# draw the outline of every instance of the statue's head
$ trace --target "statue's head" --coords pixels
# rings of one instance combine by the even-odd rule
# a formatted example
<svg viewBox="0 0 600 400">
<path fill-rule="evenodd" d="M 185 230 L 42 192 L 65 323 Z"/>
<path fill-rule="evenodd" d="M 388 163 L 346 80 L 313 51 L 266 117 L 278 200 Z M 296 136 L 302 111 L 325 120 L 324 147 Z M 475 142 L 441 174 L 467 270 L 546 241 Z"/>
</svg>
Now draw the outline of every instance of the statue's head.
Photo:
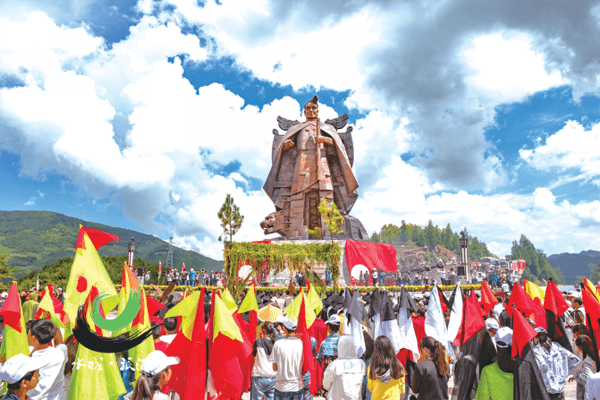
<svg viewBox="0 0 600 400">
<path fill-rule="evenodd" d="M 309 122 L 311 120 L 316 120 L 318 117 L 318 97 L 315 95 L 313 98 L 304 105 L 304 114 Z"/>
</svg>

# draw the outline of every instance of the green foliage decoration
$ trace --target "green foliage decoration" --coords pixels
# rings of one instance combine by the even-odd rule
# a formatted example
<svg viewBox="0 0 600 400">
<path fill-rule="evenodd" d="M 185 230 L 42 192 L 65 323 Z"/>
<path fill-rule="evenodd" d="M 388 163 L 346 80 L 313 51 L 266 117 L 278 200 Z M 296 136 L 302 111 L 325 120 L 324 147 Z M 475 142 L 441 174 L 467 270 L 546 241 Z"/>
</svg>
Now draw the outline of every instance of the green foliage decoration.
<svg viewBox="0 0 600 400">
<path fill-rule="evenodd" d="M 334 290 L 338 290 L 338 280 L 340 273 L 339 266 L 341 259 L 341 246 L 337 243 L 327 244 L 317 243 L 302 244 L 290 243 L 274 244 L 239 242 L 226 243 L 224 258 L 224 266 L 227 276 L 227 286 L 234 297 L 238 297 L 245 287 L 247 282 L 252 276 L 256 276 L 257 271 L 264 266 L 268 272 L 279 273 L 287 268 L 291 272 L 297 272 L 302 271 L 305 275 L 316 287 L 320 291 L 324 290 L 322 282 L 312 269 L 316 265 L 323 264 L 332 271 L 332 279 L 334 283 Z M 252 265 L 252 271 L 245 280 L 238 279 L 237 271 L 240 265 Z"/>
</svg>

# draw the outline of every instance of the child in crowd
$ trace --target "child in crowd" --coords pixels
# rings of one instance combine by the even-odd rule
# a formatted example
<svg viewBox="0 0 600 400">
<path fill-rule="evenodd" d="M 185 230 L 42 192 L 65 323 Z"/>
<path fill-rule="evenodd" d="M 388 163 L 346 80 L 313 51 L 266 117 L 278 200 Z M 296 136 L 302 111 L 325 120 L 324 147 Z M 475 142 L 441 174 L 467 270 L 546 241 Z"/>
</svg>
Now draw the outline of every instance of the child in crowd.
<svg viewBox="0 0 600 400">
<path fill-rule="evenodd" d="M 368 389 L 371 393 L 371 400 L 396 400 L 403 397 L 405 390 L 405 371 L 401 363 L 397 359 L 390 339 L 385 336 L 380 336 L 375 341 L 374 349 L 368 371 Z"/>
<path fill-rule="evenodd" d="M 179 400 L 179 395 L 172 391 L 167 395 L 161 392 L 162 387 L 170 381 L 172 374 L 171 366 L 179 363 L 178 357 L 167 357 L 162 351 L 156 350 L 147 356 L 141 366 L 142 374 L 138 379 L 133 392 L 126 394 L 124 400 L 144 400 L 148 399 L 157 400 Z"/>
<path fill-rule="evenodd" d="M 0 400 L 19 400 L 28 398 L 28 392 L 34 390 L 38 384 L 40 376 L 39 369 L 47 367 L 51 360 L 46 357 L 31 357 L 21 354 L 17 354 L 4 363 L 0 369 L 0 381 L 5 381 L 7 384 L 7 392 Z"/>
</svg>

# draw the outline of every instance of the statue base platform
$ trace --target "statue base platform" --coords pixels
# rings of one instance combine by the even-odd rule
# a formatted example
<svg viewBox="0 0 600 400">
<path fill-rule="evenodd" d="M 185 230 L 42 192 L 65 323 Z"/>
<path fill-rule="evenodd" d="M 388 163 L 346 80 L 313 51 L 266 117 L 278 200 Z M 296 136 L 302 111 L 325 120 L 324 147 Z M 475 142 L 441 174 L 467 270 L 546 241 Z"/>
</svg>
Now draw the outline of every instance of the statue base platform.
<svg viewBox="0 0 600 400">
<path fill-rule="evenodd" d="M 338 283 L 340 287 L 350 285 L 351 281 L 350 275 L 347 264 L 345 254 L 345 249 L 346 239 L 335 239 L 334 242 L 340 245 L 342 253 L 339 267 L 340 271 L 340 275 L 338 279 Z M 277 274 L 270 273 L 268 277 L 268 283 L 272 286 L 288 286 L 292 275 L 288 269 Z M 279 237 L 270 243 L 275 245 L 288 243 L 299 244 L 312 244 L 316 243 L 323 244 L 330 244 L 332 239 L 322 239 L 300 240 L 291 239 L 283 237 Z M 326 264 L 320 264 L 313 267 L 313 271 L 325 282 L 325 276 Z"/>
</svg>

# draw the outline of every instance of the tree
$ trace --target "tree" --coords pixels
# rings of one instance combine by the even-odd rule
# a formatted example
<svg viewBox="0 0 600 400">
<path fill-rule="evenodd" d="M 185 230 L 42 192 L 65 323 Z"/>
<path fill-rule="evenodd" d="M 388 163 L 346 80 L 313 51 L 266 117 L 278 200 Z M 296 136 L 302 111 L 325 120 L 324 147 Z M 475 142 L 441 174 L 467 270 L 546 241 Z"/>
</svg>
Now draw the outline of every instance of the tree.
<svg viewBox="0 0 600 400">
<path fill-rule="evenodd" d="M 323 233 L 321 227 L 316 227 L 311 230 L 307 228 L 306 230 L 311 236 L 320 238 L 324 236 L 324 233 L 329 232 L 331 235 L 332 246 L 334 242 L 334 235 L 342 235 L 346 232 L 338 228 L 344 223 L 344 218 L 337 208 L 336 204 L 331 201 L 331 208 L 325 197 L 322 197 L 321 202 L 319 205 L 318 209 L 325 221 L 326 229 Z"/>
<path fill-rule="evenodd" d="M 11 255 L 0 255 L 0 288 L 7 289 L 10 287 L 11 283 L 15 278 L 14 275 L 15 269 L 10 266 L 7 262 Z"/>
<path fill-rule="evenodd" d="M 553 279 L 555 283 L 561 283 L 563 282 L 562 278 L 551 266 L 544 252 L 540 249 L 536 249 L 532 242 L 524 235 L 521 235 L 519 241 L 513 241 L 511 252 L 512 259 L 526 259 L 526 267 L 522 277 L 531 281 L 535 281 L 542 279 L 546 281 L 551 278 Z"/>
<path fill-rule="evenodd" d="M 381 242 L 380 236 L 375 230 L 371 236 L 370 241 L 375 243 L 377 242 Z"/>
<path fill-rule="evenodd" d="M 401 233 L 400 228 L 392 224 L 388 224 L 383 226 L 381 230 L 380 235 L 381 242 L 391 244 L 399 244 L 401 239 Z"/>
<path fill-rule="evenodd" d="M 441 242 L 441 237 L 440 232 L 438 227 L 433 225 L 432 220 L 429 220 L 427 227 L 424 230 L 425 238 L 428 246 L 432 248 L 437 245 L 442 243 Z"/>
<path fill-rule="evenodd" d="M 224 241 L 225 243 L 233 241 L 233 236 L 238 232 L 245 217 L 240 214 L 238 206 L 235 205 L 233 198 L 230 194 L 227 194 L 225 201 L 218 213 L 218 217 L 221 221 L 221 227 L 223 231 L 222 235 L 217 239 L 220 241 Z"/>
</svg>

